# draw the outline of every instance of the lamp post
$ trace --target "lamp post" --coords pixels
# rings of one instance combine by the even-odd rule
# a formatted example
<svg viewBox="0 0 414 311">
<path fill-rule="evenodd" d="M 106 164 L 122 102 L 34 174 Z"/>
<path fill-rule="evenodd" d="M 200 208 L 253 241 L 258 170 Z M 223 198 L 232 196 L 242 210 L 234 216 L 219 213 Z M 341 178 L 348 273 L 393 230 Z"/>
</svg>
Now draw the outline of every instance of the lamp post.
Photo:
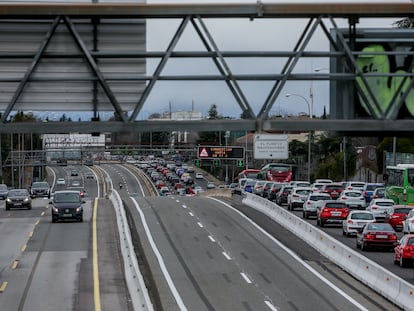
<svg viewBox="0 0 414 311">
<path fill-rule="evenodd" d="M 306 103 L 308 107 L 309 117 L 311 119 L 312 119 L 313 109 L 313 96 L 311 96 L 311 103 L 303 96 L 299 94 L 292 94 L 288 93 L 284 95 L 287 97 L 294 96 L 296 96 L 302 98 Z M 311 167 L 311 131 L 309 131 L 308 142 L 308 161 L 307 166 L 308 176 L 308 180 L 310 183 Z"/>
</svg>

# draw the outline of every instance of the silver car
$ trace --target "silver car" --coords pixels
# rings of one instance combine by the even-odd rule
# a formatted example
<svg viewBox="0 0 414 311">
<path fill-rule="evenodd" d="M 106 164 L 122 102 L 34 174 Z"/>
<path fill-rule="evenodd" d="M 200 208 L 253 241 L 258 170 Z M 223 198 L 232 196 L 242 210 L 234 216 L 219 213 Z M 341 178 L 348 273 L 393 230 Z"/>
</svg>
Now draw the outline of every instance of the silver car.
<svg viewBox="0 0 414 311">
<path fill-rule="evenodd" d="M 298 207 L 302 208 L 307 198 L 312 192 L 312 188 L 310 187 L 294 187 L 288 197 L 287 202 L 288 208 L 289 210 L 293 210 Z"/>
<path fill-rule="evenodd" d="M 414 233 L 414 209 L 412 209 L 407 215 L 404 221 L 403 222 L 403 230 L 402 228 L 403 234 L 407 234 Z"/>
<path fill-rule="evenodd" d="M 315 216 L 316 218 L 317 213 L 317 209 L 322 207 L 324 203 L 324 201 L 331 200 L 331 198 L 329 194 L 325 193 L 313 193 L 308 196 L 308 197 L 303 205 L 303 218 L 307 219 L 311 216 Z"/>
<path fill-rule="evenodd" d="M 343 220 L 343 235 L 355 235 L 358 231 L 358 229 L 360 229 L 364 227 L 367 223 L 376 222 L 375 217 L 373 213 L 369 211 L 361 210 L 352 210 L 354 211 L 350 211 L 350 212 L 345 220 Z"/>
<path fill-rule="evenodd" d="M 336 199 L 345 202 L 349 209 L 354 209 L 365 210 L 366 206 L 366 201 L 364 196 L 362 192 L 358 190 L 344 190 L 340 195 L 338 199 Z"/>
<path fill-rule="evenodd" d="M 376 219 L 376 221 L 384 221 L 388 209 L 392 207 L 394 205 L 394 201 L 391 199 L 373 199 L 369 204 L 366 210 L 371 211 L 374 215 Z"/>
</svg>

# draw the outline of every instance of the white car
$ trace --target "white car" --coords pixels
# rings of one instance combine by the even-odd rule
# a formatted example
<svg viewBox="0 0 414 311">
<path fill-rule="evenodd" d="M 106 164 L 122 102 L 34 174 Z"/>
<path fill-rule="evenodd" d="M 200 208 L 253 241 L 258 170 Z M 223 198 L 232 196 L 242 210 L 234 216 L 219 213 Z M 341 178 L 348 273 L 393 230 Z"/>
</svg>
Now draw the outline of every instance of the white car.
<svg viewBox="0 0 414 311">
<path fill-rule="evenodd" d="M 347 190 L 358 190 L 363 191 L 366 183 L 365 182 L 355 181 L 351 181 L 346 183 L 345 188 Z"/>
<path fill-rule="evenodd" d="M 198 179 L 203 179 L 204 177 L 202 173 L 198 172 L 197 174 L 196 172 L 195 178 Z"/>
<path fill-rule="evenodd" d="M 402 232 L 403 230 L 403 234 L 407 234 L 414 233 L 414 209 L 407 214 L 406 218 L 403 222 L 403 227 Z"/>
<path fill-rule="evenodd" d="M 343 222 L 343 235 L 355 235 L 358 231 L 358 229 L 362 228 L 368 223 L 375 222 L 376 220 L 374 215 L 372 212 L 364 210 L 353 210 L 351 211 L 350 211 L 347 217 Z"/>
<path fill-rule="evenodd" d="M 315 182 L 316 183 L 330 184 L 333 183 L 333 180 L 329 179 L 316 179 Z"/>
<path fill-rule="evenodd" d="M 365 210 L 366 206 L 366 201 L 364 196 L 362 192 L 358 190 L 344 190 L 340 195 L 338 199 L 337 200 L 345 202 L 349 209 L 354 209 Z"/>
<path fill-rule="evenodd" d="M 66 185 L 66 182 L 64 178 L 58 178 L 56 181 L 56 185 Z"/>
<path fill-rule="evenodd" d="M 369 204 L 366 210 L 371 211 L 374 215 L 377 221 L 384 221 L 388 209 L 392 207 L 394 205 L 394 201 L 391 199 L 373 199 Z"/>
<path fill-rule="evenodd" d="M 302 208 L 307 198 L 312 192 L 312 188 L 308 187 L 294 187 L 288 196 L 287 201 L 288 209 L 293 211 L 294 209 L 298 207 Z"/>
<path fill-rule="evenodd" d="M 315 216 L 316 218 L 317 213 L 317 209 L 322 207 L 324 203 L 324 201 L 331 200 L 331 198 L 329 194 L 325 193 L 317 193 L 313 192 L 315 193 L 310 194 L 307 199 L 303 205 L 303 218 L 307 219 L 311 216 Z"/>
</svg>

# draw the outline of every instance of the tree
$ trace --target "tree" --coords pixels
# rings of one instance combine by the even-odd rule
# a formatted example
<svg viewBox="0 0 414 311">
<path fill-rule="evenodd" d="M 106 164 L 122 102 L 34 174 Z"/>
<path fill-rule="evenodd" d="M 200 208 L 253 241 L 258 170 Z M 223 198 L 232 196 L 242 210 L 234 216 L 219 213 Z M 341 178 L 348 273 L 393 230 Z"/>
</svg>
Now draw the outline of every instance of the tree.
<svg viewBox="0 0 414 311">
<path fill-rule="evenodd" d="M 208 119 L 219 119 L 221 118 L 219 114 L 217 109 L 217 105 L 216 104 L 212 104 L 210 107 L 210 108 L 208 112 Z"/>
</svg>

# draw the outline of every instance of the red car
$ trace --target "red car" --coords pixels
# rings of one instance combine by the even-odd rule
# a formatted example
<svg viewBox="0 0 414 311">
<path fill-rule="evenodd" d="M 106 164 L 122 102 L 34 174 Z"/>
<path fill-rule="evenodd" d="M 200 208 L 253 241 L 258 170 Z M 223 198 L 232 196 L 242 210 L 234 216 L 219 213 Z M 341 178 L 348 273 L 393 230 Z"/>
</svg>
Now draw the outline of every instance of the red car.
<svg viewBox="0 0 414 311">
<path fill-rule="evenodd" d="M 385 220 L 384 221 L 388 223 L 397 231 L 402 231 L 403 226 L 403 222 L 406 218 L 407 214 L 413 209 L 413 206 L 401 205 L 394 205 L 394 206 L 390 208 L 387 212 L 385 216 Z"/>
<path fill-rule="evenodd" d="M 394 249 L 394 264 L 398 264 L 402 267 L 406 267 L 410 266 L 412 267 L 414 260 L 414 234 L 407 234 L 402 237 L 395 248 Z"/>
<path fill-rule="evenodd" d="M 368 250 L 368 248 L 378 247 L 379 248 L 387 248 L 392 251 L 397 244 L 397 236 L 395 231 L 392 226 L 388 223 L 367 223 L 364 227 L 357 231 L 356 246 L 362 250 Z"/>
<path fill-rule="evenodd" d="M 338 201 L 334 200 L 325 201 L 323 206 L 317 210 L 317 225 L 322 227 L 326 224 L 341 224 L 342 226 L 343 221 L 348 217 L 349 210 L 345 202 Z"/>
<path fill-rule="evenodd" d="M 343 185 L 338 183 L 330 183 L 332 184 L 327 184 L 319 191 L 321 192 L 328 193 L 334 201 L 335 200 L 340 196 L 340 195 L 344 189 Z"/>
</svg>

